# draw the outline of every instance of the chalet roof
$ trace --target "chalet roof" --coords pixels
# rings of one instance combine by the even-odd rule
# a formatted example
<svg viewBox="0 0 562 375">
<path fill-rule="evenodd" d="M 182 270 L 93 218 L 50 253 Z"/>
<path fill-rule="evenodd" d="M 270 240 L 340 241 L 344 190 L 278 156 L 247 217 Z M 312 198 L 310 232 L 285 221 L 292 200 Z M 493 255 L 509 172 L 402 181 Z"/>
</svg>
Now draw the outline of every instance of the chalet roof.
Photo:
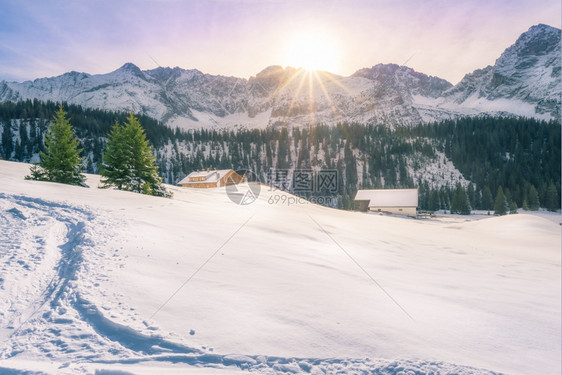
<svg viewBox="0 0 562 375">
<path fill-rule="evenodd" d="M 369 207 L 418 207 L 418 189 L 374 189 L 372 190 L 359 190 L 356 195 L 355 200 L 369 200 Z"/>
<path fill-rule="evenodd" d="M 178 185 L 189 183 L 193 184 L 198 183 L 203 183 L 216 182 L 222 178 L 229 173 L 233 169 L 226 169 L 224 170 L 214 170 L 194 171 L 192 172 L 182 180 L 178 182 Z M 205 180 L 199 181 L 190 181 L 190 178 L 195 178 L 200 178 L 204 176 Z"/>
</svg>

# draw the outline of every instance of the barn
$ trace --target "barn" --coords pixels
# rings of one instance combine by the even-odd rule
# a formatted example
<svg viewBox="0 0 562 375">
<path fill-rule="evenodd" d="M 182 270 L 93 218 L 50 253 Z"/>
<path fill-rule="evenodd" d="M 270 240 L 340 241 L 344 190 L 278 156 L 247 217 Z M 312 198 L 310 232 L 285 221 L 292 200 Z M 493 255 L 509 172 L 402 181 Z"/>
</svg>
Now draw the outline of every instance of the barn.
<svg viewBox="0 0 562 375">
<path fill-rule="evenodd" d="M 358 205 L 360 210 L 365 211 L 369 210 L 371 211 L 416 217 L 416 213 L 418 204 L 418 189 L 373 189 L 371 190 L 359 190 L 356 195 L 355 200 Z"/>
<path fill-rule="evenodd" d="M 223 170 L 217 170 L 195 171 L 192 172 L 178 183 L 177 185 L 182 187 L 197 188 L 211 188 L 222 187 L 239 183 L 243 181 L 243 177 L 231 169 L 227 169 Z"/>
</svg>

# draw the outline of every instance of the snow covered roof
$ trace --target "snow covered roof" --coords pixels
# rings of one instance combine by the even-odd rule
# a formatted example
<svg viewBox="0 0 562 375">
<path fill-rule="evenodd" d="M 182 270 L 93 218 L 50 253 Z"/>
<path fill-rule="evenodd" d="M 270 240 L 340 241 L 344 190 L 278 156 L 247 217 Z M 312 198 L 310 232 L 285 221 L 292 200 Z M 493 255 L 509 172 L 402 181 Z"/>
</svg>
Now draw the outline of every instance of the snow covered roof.
<svg viewBox="0 0 562 375">
<path fill-rule="evenodd" d="M 356 195 L 355 200 L 369 200 L 369 207 L 417 207 L 418 203 L 418 189 L 374 189 L 372 190 L 359 190 Z"/>
<path fill-rule="evenodd" d="M 228 174 L 233 169 L 227 169 L 223 170 L 214 170 L 194 171 L 192 172 L 182 180 L 178 182 L 178 185 L 189 183 L 203 183 L 216 182 Z"/>
</svg>

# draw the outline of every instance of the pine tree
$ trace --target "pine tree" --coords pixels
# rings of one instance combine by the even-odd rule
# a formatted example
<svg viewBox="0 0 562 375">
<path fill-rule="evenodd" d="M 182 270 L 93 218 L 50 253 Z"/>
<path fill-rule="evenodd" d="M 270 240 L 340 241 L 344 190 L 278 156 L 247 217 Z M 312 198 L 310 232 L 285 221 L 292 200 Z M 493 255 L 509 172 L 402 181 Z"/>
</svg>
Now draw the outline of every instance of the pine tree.
<svg viewBox="0 0 562 375">
<path fill-rule="evenodd" d="M 432 188 L 431 191 L 429 199 L 429 210 L 433 212 L 434 212 L 438 211 L 440 206 L 439 193 L 437 190 Z"/>
<path fill-rule="evenodd" d="M 158 168 L 155 164 L 155 159 L 152 149 L 147 140 L 144 130 L 135 116 L 130 112 L 123 127 L 116 122 L 111 131 L 103 158 L 103 162 L 100 173 L 103 177 L 102 179 L 103 187 L 115 186 L 116 188 L 145 194 L 170 197 L 171 193 L 167 192 L 162 183 L 162 179 L 158 174 Z"/>
<path fill-rule="evenodd" d="M 129 166 L 132 177 L 129 183 L 132 191 L 153 195 L 162 195 L 157 193 L 162 187 L 162 180 L 158 174 L 158 168 L 154 165 L 155 160 L 152 148 L 148 142 L 144 131 L 136 117 L 131 112 L 123 130 L 126 141 L 129 146 L 127 150 L 131 153 L 130 157 Z"/>
<path fill-rule="evenodd" d="M 130 157 L 127 147 L 124 131 L 124 127 L 119 124 L 116 120 L 109 134 L 108 139 L 103 157 L 103 162 L 100 167 L 102 187 L 106 187 L 115 186 L 118 190 L 123 190 L 127 184 L 132 179 L 130 172 L 128 161 Z"/>
<path fill-rule="evenodd" d="M 509 213 L 512 214 L 516 214 L 518 213 L 518 209 L 517 205 L 515 201 L 511 201 L 510 205 L 509 206 Z"/>
<path fill-rule="evenodd" d="M 528 197 L 528 206 L 529 210 L 535 211 L 538 210 L 540 205 L 538 193 L 534 185 L 530 185 L 532 186 L 529 188 Z"/>
<path fill-rule="evenodd" d="M 545 208 L 546 208 L 550 211 L 555 211 L 560 208 L 558 198 L 558 193 L 556 188 L 554 184 L 551 183 L 548 187 L 546 193 Z"/>
<path fill-rule="evenodd" d="M 492 195 L 489 187 L 485 186 L 482 192 L 482 196 L 481 203 L 482 209 L 489 211 L 492 210 L 494 202 L 493 201 Z"/>
<path fill-rule="evenodd" d="M 1 140 L 2 150 L 2 155 L 6 160 L 10 160 L 14 150 L 13 137 L 10 121 L 9 120 L 4 123 Z"/>
<path fill-rule="evenodd" d="M 469 201 L 471 207 L 475 207 L 475 192 L 474 187 L 472 183 L 470 183 L 467 188 L 466 194 L 467 194 Z"/>
<path fill-rule="evenodd" d="M 441 209 L 445 210 L 449 209 L 450 205 L 449 204 L 449 200 L 447 191 L 448 189 L 448 185 L 447 187 L 443 186 L 442 185 L 439 191 L 439 195 L 440 199 Z"/>
<path fill-rule="evenodd" d="M 84 184 L 85 177 L 81 172 L 84 158 L 80 156 L 82 151 L 79 147 L 79 142 L 76 136 L 65 111 L 64 111 L 62 103 L 55 114 L 50 128 L 45 137 L 45 152 L 41 151 L 40 156 L 41 160 L 38 165 L 33 165 L 30 169 L 31 174 L 25 179 L 41 180 L 76 185 Z"/>
<path fill-rule="evenodd" d="M 498 189 L 495 200 L 494 207 L 494 214 L 497 215 L 505 215 L 507 214 L 507 210 L 508 208 L 506 199 L 504 195 L 503 190 L 501 186 L 499 186 Z"/>
<path fill-rule="evenodd" d="M 471 208 L 467 194 L 465 190 L 462 185 L 458 183 L 454 194 L 451 206 L 451 213 L 457 213 L 463 215 L 470 215 Z"/>
</svg>

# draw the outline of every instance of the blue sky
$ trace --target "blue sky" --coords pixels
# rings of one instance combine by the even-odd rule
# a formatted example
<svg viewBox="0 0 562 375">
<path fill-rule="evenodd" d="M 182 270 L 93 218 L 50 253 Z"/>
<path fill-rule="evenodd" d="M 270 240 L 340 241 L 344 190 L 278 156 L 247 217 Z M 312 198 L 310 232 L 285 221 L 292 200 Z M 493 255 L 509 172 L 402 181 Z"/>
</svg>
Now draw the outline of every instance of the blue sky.
<svg viewBox="0 0 562 375">
<path fill-rule="evenodd" d="M 298 61 L 288 60 L 287 53 L 300 37 L 313 31 L 331 43 L 334 74 L 349 75 L 359 69 L 381 63 L 404 64 L 424 73 L 441 77 L 455 83 L 465 74 L 490 64 L 530 26 L 542 23 L 560 28 L 561 6 L 560 0 L 401 0 L 184 0 L 0 0 L 0 79 L 19 81 L 57 75 L 73 70 L 96 74 L 109 72 L 130 61 L 145 70 L 161 66 L 177 66 L 187 69 L 196 68 L 206 73 L 243 77 L 250 77 L 270 65 L 299 65 Z"/>
</svg>

